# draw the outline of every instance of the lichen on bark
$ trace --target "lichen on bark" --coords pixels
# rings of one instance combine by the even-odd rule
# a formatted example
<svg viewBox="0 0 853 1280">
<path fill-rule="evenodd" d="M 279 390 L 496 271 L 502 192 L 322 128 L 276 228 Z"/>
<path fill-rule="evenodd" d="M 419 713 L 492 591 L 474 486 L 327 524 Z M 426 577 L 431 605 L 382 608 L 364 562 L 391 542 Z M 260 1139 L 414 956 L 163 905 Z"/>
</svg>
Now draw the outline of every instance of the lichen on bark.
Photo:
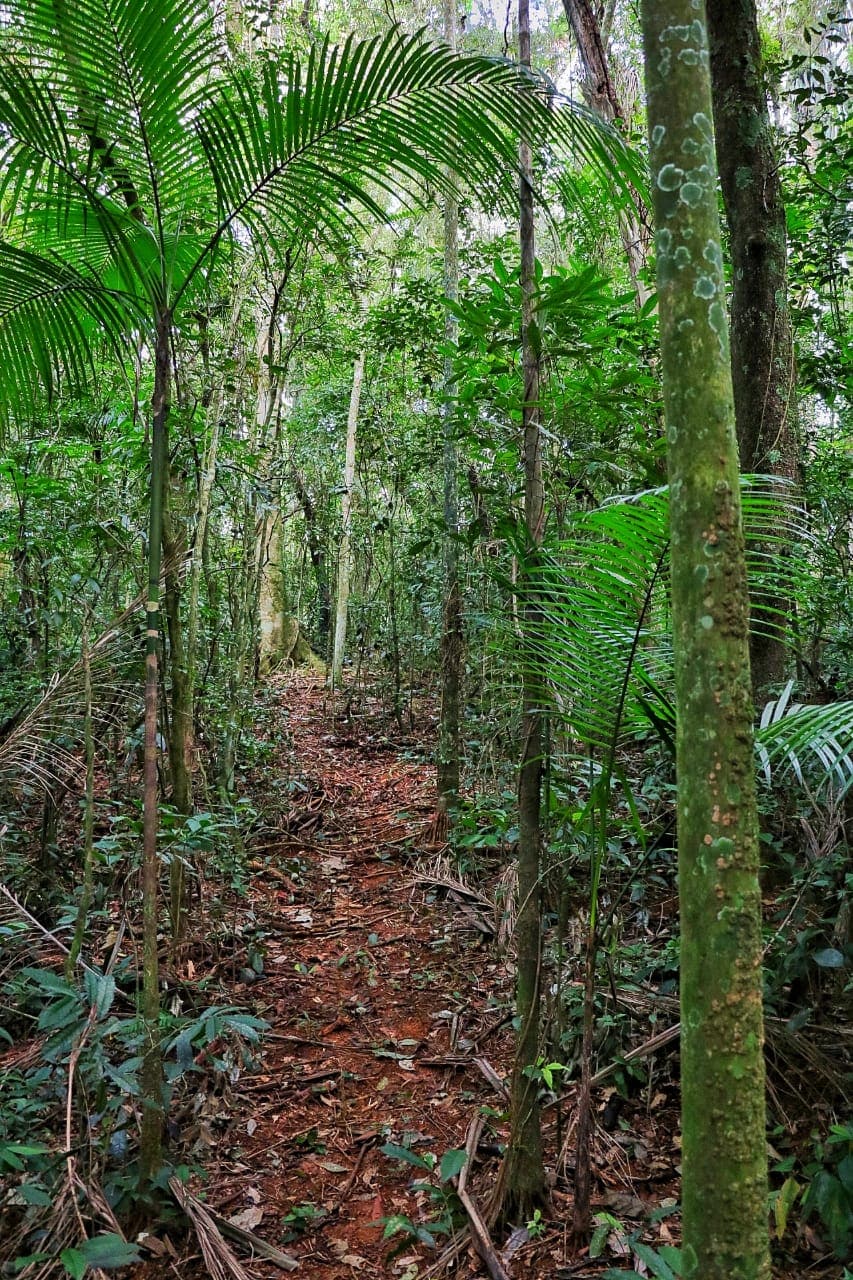
<svg viewBox="0 0 853 1280">
<path fill-rule="evenodd" d="M 682 1093 L 684 1276 L 689 1280 L 768 1280 L 769 1271 L 761 977 L 761 940 L 746 577 L 719 220 L 706 30 L 701 0 L 644 0 L 643 19 L 652 187 L 654 196 L 662 360 L 671 504 L 671 572 L 677 708 L 678 828 L 681 917 Z"/>
</svg>

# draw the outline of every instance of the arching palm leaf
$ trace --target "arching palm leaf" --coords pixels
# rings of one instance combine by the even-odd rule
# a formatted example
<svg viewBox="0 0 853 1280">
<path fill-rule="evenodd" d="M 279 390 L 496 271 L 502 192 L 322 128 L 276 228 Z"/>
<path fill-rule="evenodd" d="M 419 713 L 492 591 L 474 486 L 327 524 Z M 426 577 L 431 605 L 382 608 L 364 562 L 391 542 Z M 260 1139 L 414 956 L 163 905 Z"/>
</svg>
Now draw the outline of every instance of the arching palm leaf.
<svg viewBox="0 0 853 1280">
<path fill-rule="evenodd" d="M 584 749 L 606 757 L 620 738 L 651 724 L 663 737 L 674 736 L 674 705 L 671 699 L 672 661 L 667 598 L 668 497 L 665 488 L 613 502 L 576 516 L 571 536 L 549 551 L 532 582 L 542 602 L 542 618 L 533 635 L 533 648 L 554 689 L 557 712 Z M 767 778 L 772 768 L 787 769 L 816 788 L 829 782 L 842 790 L 853 783 L 853 703 L 806 707 L 790 703 L 790 688 L 784 697 L 767 705 L 756 733 L 756 751 Z M 803 516 L 779 494 L 778 483 L 759 478 L 744 478 L 743 505 L 750 584 L 761 600 L 793 599 L 805 590 L 803 561 L 793 562 L 786 553 L 792 541 L 809 542 Z M 766 632 L 774 626 L 773 610 L 754 610 L 752 629 Z"/>
<path fill-rule="evenodd" d="M 315 45 L 306 59 L 271 56 L 250 67 L 231 64 L 207 14 L 188 0 L 38 0 L 11 4 L 0 44 L 0 203 L 14 218 L 15 236 L 32 251 L 45 246 L 82 275 L 93 270 L 93 254 L 108 246 L 118 276 L 140 307 L 175 310 L 226 234 L 248 227 L 261 236 L 268 251 L 288 245 L 295 235 L 337 233 L 361 213 L 382 214 L 392 193 L 406 199 L 446 187 L 456 173 L 493 198 L 515 192 L 515 144 L 520 131 L 569 144 L 587 160 L 637 176 L 621 140 L 579 109 L 551 109 L 544 84 L 505 61 L 463 56 L 394 30 L 375 40 Z M 55 329 L 46 333 L 43 361 L 76 367 Z M 16 342 L 18 308 L 0 312 L 7 350 Z M 18 343 L 18 360 L 25 359 L 31 334 Z M 38 308 L 40 290 L 17 307 Z M 84 208 L 91 237 L 81 237 Z M 54 217 L 53 235 L 48 235 L 47 211 Z M 100 312 L 100 324 L 119 317 Z"/>
<path fill-rule="evenodd" d="M 93 348 L 103 332 L 117 340 L 132 325 L 135 313 L 126 296 L 103 287 L 103 282 L 84 269 L 7 244 L 3 246 L 0 274 L 0 367 L 6 411 L 27 412 L 43 389 L 50 395 L 66 385 L 77 387 L 88 382 L 93 372 L 91 361 Z"/>
</svg>

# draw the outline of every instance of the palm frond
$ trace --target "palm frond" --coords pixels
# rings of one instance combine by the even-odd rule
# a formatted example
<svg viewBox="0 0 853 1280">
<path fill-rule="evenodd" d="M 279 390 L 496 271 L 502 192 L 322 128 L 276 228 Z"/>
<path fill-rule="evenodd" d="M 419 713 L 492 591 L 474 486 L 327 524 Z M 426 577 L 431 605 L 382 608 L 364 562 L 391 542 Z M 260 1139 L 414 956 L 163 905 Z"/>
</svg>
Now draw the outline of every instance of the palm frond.
<svg viewBox="0 0 853 1280">
<path fill-rule="evenodd" d="M 106 250 L 110 263 L 99 275 L 106 288 L 127 294 L 138 307 L 177 309 L 226 236 L 244 239 L 247 228 L 272 253 L 310 236 L 348 232 L 361 216 L 384 216 L 394 198 L 411 201 L 466 181 L 489 202 L 515 199 L 517 141 L 522 132 L 543 145 L 565 148 L 636 183 L 638 170 L 622 140 L 581 109 L 561 102 L 546 81 L 505 60 L 463 55 L 394 29 L 371 41 L 317 42 L 304 58 L 274 55 L 241 66 L 228 59 L 213 29 L 211 13 L 186 0 L 9 0 L 0 34 L 0 204 L 15 223 L 12 241 L 31 256 L 33 279 L 69 273 L 95 281 Z M 18 297 L 1 315 L 18 404 L 40 388 L 83 378 L 89 351 L 69 304 L 88 298 L 77 282 L 38 345 L 37 298 Z M 126 319 L 113 298 L 89 312 L 116 340 Z M 21 296 L 23 259 L 1 246 L 0 272 L 7 256 Z"/>
<path fill-rule="evenodd" d="M 85 664 L 82 656 L 53 678 L 30 707 L 24 708 L 8 721 L 0 737 L 0 776 L 10 778 L 28 777 L 49 794 L 64 787 L 83 767 L 73 748 L 83 742 Z M 129 703 L 138 695 L 138 640 L 129 624 L 143 611 L 148 592 L 143 591 L 89 643 L 88 663 L 95 693 L 93 717 L 102 732 L 127 715 Z M 66 746 L 57 740 L 61 736 Z"/>
<path fill-rule="evenodd" d="M 675 725 L 666 569 L 669 530 L 666 488 L 612 501 L 596 510 L 577 514 L 569 538 L 547 550 L 529 580 L 542 611 L 531 635 L 531 651 L 555 693 L 555 707 L 570 733 L 586 749 L 604 757 L 617 740 L 651 724 L 665 741 L 673 741 Z M 814 789 L 829 783 L 845 790 L 853 781 L 853 703 L 807 706 L 791 703 L 791 687 L 764 709 L 756 737 L 757 757 L 769 781 L 772 770 L 786 769 Z M 749 582 L 754 602 L 752 628 L 765 634 L 778 626 L 778 600 L 790 600 L 803 591 L 802 577 L 808 563 L 786 555 L 791 544 L 810 542 L 804 516 L 772 477 L 744 477 L 742 491 Z"/>
<path fill-rule="evenodd" d="M 294 56 L 264 64 L 259 77 L 252 67 L 233 73 L 200 117 L 199 130 L 219 197 L 219 225 L 211 236 L 210 249 L 236 219 L 257 224 L 274 240 L 298 226 L 335 231 L 352 220 L 359 208 L 372 216 L 384 216 L 389 198 L 422 199 L 424 190 L 447 191 L 464 179 L 487 201 L 514 198 L 517 138 L 522 131 L 557 144 L 568 143 L 599 164 L 613 169 L 627 152 L 615 133 L 605 134 L 597 122 L 578 108 L 554 107 L 544 82 L 505 60 L 453 54 L 449 49 L 393 29 L 379 38 L 333 46 L 328 41 L 314 45 L 305 64 Z M 317 202 L 318 186 L 327 198 Z"/>
<path fill-rule="evenodd" d="M 29 177 L 23 183 L 19 176 L 37 165 L 41 179 L 70 197 L 95 205 L 103 196 L 125 205 L 161 235 L 163 211 L 190 210 L 197 195 L 193 185 L 202 178 L 191 123 L 208 93 L 221 50 L 214 34 L 211 13 L 185 0 L 158 0 L 157 5 L 114 0 L 31 0 L 7 6 L 0 58 L 0 117 L 8 127 L 3 156 L 9 181 L 17 191 L 27 190 Z"/>
<path fill-rule="evenodd" d="M 0 364 L 3 392 L 0 398 L 5 413 L 28 410 L 45 391 L 50 399 L 61 390 L 77 392 L 92 378 L 94 353 L 103 343 L 104 333 L 117 342 L 128 329 L 134 314 L 125 296 L 103 287 L 93 273 L 77 269 L 71 264 L 45 257 L 8 243 L 0 243 Z"/>
<path fill-rule="evenodd" d="M 763 709 L 756 735 L 756 746 L 762 771 L 768 785 L 772 785 L 774 774 L 790 772 L 801 785 L 814 792 L 829 786 L 839 795 L 843 795 L 853 783 L 853 702 L 839 702 L 822 705 L 802 704 L 791 700 L 795 684 L 789 682 L 778 698 L 768 702 Z"/>
</svg>

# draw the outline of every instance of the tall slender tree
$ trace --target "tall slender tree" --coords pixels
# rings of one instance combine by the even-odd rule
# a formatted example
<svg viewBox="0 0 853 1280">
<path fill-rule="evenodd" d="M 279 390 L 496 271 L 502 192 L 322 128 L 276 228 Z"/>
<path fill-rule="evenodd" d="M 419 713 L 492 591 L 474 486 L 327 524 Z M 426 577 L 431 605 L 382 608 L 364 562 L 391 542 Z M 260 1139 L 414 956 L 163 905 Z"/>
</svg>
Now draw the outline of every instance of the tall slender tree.
<svg viewBox="0 0 853 1280">
<path fill-rule="evenodd" d="M 445 343 L 447 348 L 444 359 L 441 409 L 443 469 L 444 571 L 441 655 L 441 704 L 437 769 L 438 819 L 444 822 L 460 791 L 460 704 L 463 666 L 462 599 L 459 577 L 458 531 L 457 453 L 455 444 L 453 350 L 458 340 L 458 324 L 451 305 L 445 308 Z M 444 294 L 451 304 L 457 301 L 459 277 L 459 207 L 455 194 L 448 194 L 444 203 Z M 455 52 L 457 47 L 458 13 L 456 0 L 444 0 L 444 35 L 446 43 Z"/>
<path fill-rule="evenodd" d="M 612 76 L 606 47 L 607 43 L 598 13 L 589 0 L 562 0 L 583 68 L 582 92 L 591 107 L 604 121 L 624 126 L 627 122 L 625 107 L 620 99 Z M 630 203 L 619 216 L 619 229 L 632 282 L 639 306 L 643 306 L 650 298 L 650 290 L 644 276 L 649 248 L 648 211 L 636 188 L 630 187 Z"/>
<path fill-rule="evenodd" d="M 748 605 L 739 491 L 739 474 L 719 226 L 706 24 L 693 0 L 643 0 L 643 25 L 670 493 L 672 610 L 677 712 L 678 827 L 681 946 L 683 1209 L 683 1275 L 689 1280 L 767 1280 L 769 1274 L 761 964 L 762 951 L 748 631 Z"/>
<path fill-rule="evenodd" d="M 352 568 L 352 522 L 356 469 L 357 428 L 366 356 L 365 349 L 360 349 L 354 363 L 346 427 L 345 461 L 341 507 L 341 520 L 342 528 L 339 552 L 336 601 L 336 609 L 331 672 L 332 688 L 338 688 L 341 684 L 348 617 L 348 606 Z"/>
<path fill-rule="evenodd" d="M 534 586 L 544 528 L 544 498 L 540 420 L 540 357 L 535 325 L 536 262 L 532 147 L 528 136 L 522 136 L 519 151 L 519 216 L 522 372 L 523 376 L 522 441 L 524 468 L 524 520 L 526 540 L 518 593 L 524 601 L 522 628 L 523 663 L 522 684 L 521 749 L 518 784 L 519 823 L 516 940 L 516 1012 L 519 1024 L 510 1090 L 511 1133 L 499 1186 L 501 1214 L 506 1220 L 527 1220 L 546 1201 L 546 1193 L 536 1067 L 539 1053 L 541 974 L 541 800 L 544 686 L 533 648 L 539 620 L 539 607 Z M 522 66 L 531 67 L 530 0 L 518 0 L 518 55 Z"/>
<path fill-rule="evenodd" d="M 706 0 L 717 160 L 729 232 L 729 248 L 732 265 L 730 313 L 733 387 L 741 465 L 745 472 L 772 474 L 797 483 L 800 478 L 793 334 L 787 294 L 787 228 L 779 174 L 779 160 L 768 108 L 755 0 Z M 785 659 L 785 603 L 758 597 L 753 600 L 762 625 L 753 629 L 751 648 L 753 683 L 757 693 L 783 680 Z"/>
</svg>

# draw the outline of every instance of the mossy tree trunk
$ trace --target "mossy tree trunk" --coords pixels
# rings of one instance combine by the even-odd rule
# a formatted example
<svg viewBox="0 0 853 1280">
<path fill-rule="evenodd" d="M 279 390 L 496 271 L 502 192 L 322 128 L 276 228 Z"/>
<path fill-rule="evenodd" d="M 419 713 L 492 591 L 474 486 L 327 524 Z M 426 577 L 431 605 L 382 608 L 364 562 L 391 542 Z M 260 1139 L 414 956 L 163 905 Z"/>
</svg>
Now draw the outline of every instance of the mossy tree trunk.
<svg viewBox="0 0 853 1280">
<path fill-rule="evenodd" d="M 728 225 L 732 270 L 730 310 L 733 390 L 742 470 L 777 475 L 796 482 L 800 479 L 793 336 L 787 297 L 787 251 L 786 220 L 779 176 L 779 167 L 766 98 L 755 0 L 706 0 L 717 158 Z M 785 603 L 754 599 L 761 612 L 761 625 L 751 636 L 751 655 L 754 687 L 757 693 L 785 679 Z"/>
<path fill-rule="evenodd" d="M 692 0 L 643 0 L 643 20 L 652 188 L 654 196 L 663 378 L 671 501 L 671 570 L 677 713 L 678 829 L 681 924 L 682 1094 L 684 1275 L 687 1280 L 767 1280 L 769 1275 L 758 854 L 748 636 L 748 605 L 739 496 L 739 475 L 719 228 L 707 39 L 702 7 Z"/>
</svg>

